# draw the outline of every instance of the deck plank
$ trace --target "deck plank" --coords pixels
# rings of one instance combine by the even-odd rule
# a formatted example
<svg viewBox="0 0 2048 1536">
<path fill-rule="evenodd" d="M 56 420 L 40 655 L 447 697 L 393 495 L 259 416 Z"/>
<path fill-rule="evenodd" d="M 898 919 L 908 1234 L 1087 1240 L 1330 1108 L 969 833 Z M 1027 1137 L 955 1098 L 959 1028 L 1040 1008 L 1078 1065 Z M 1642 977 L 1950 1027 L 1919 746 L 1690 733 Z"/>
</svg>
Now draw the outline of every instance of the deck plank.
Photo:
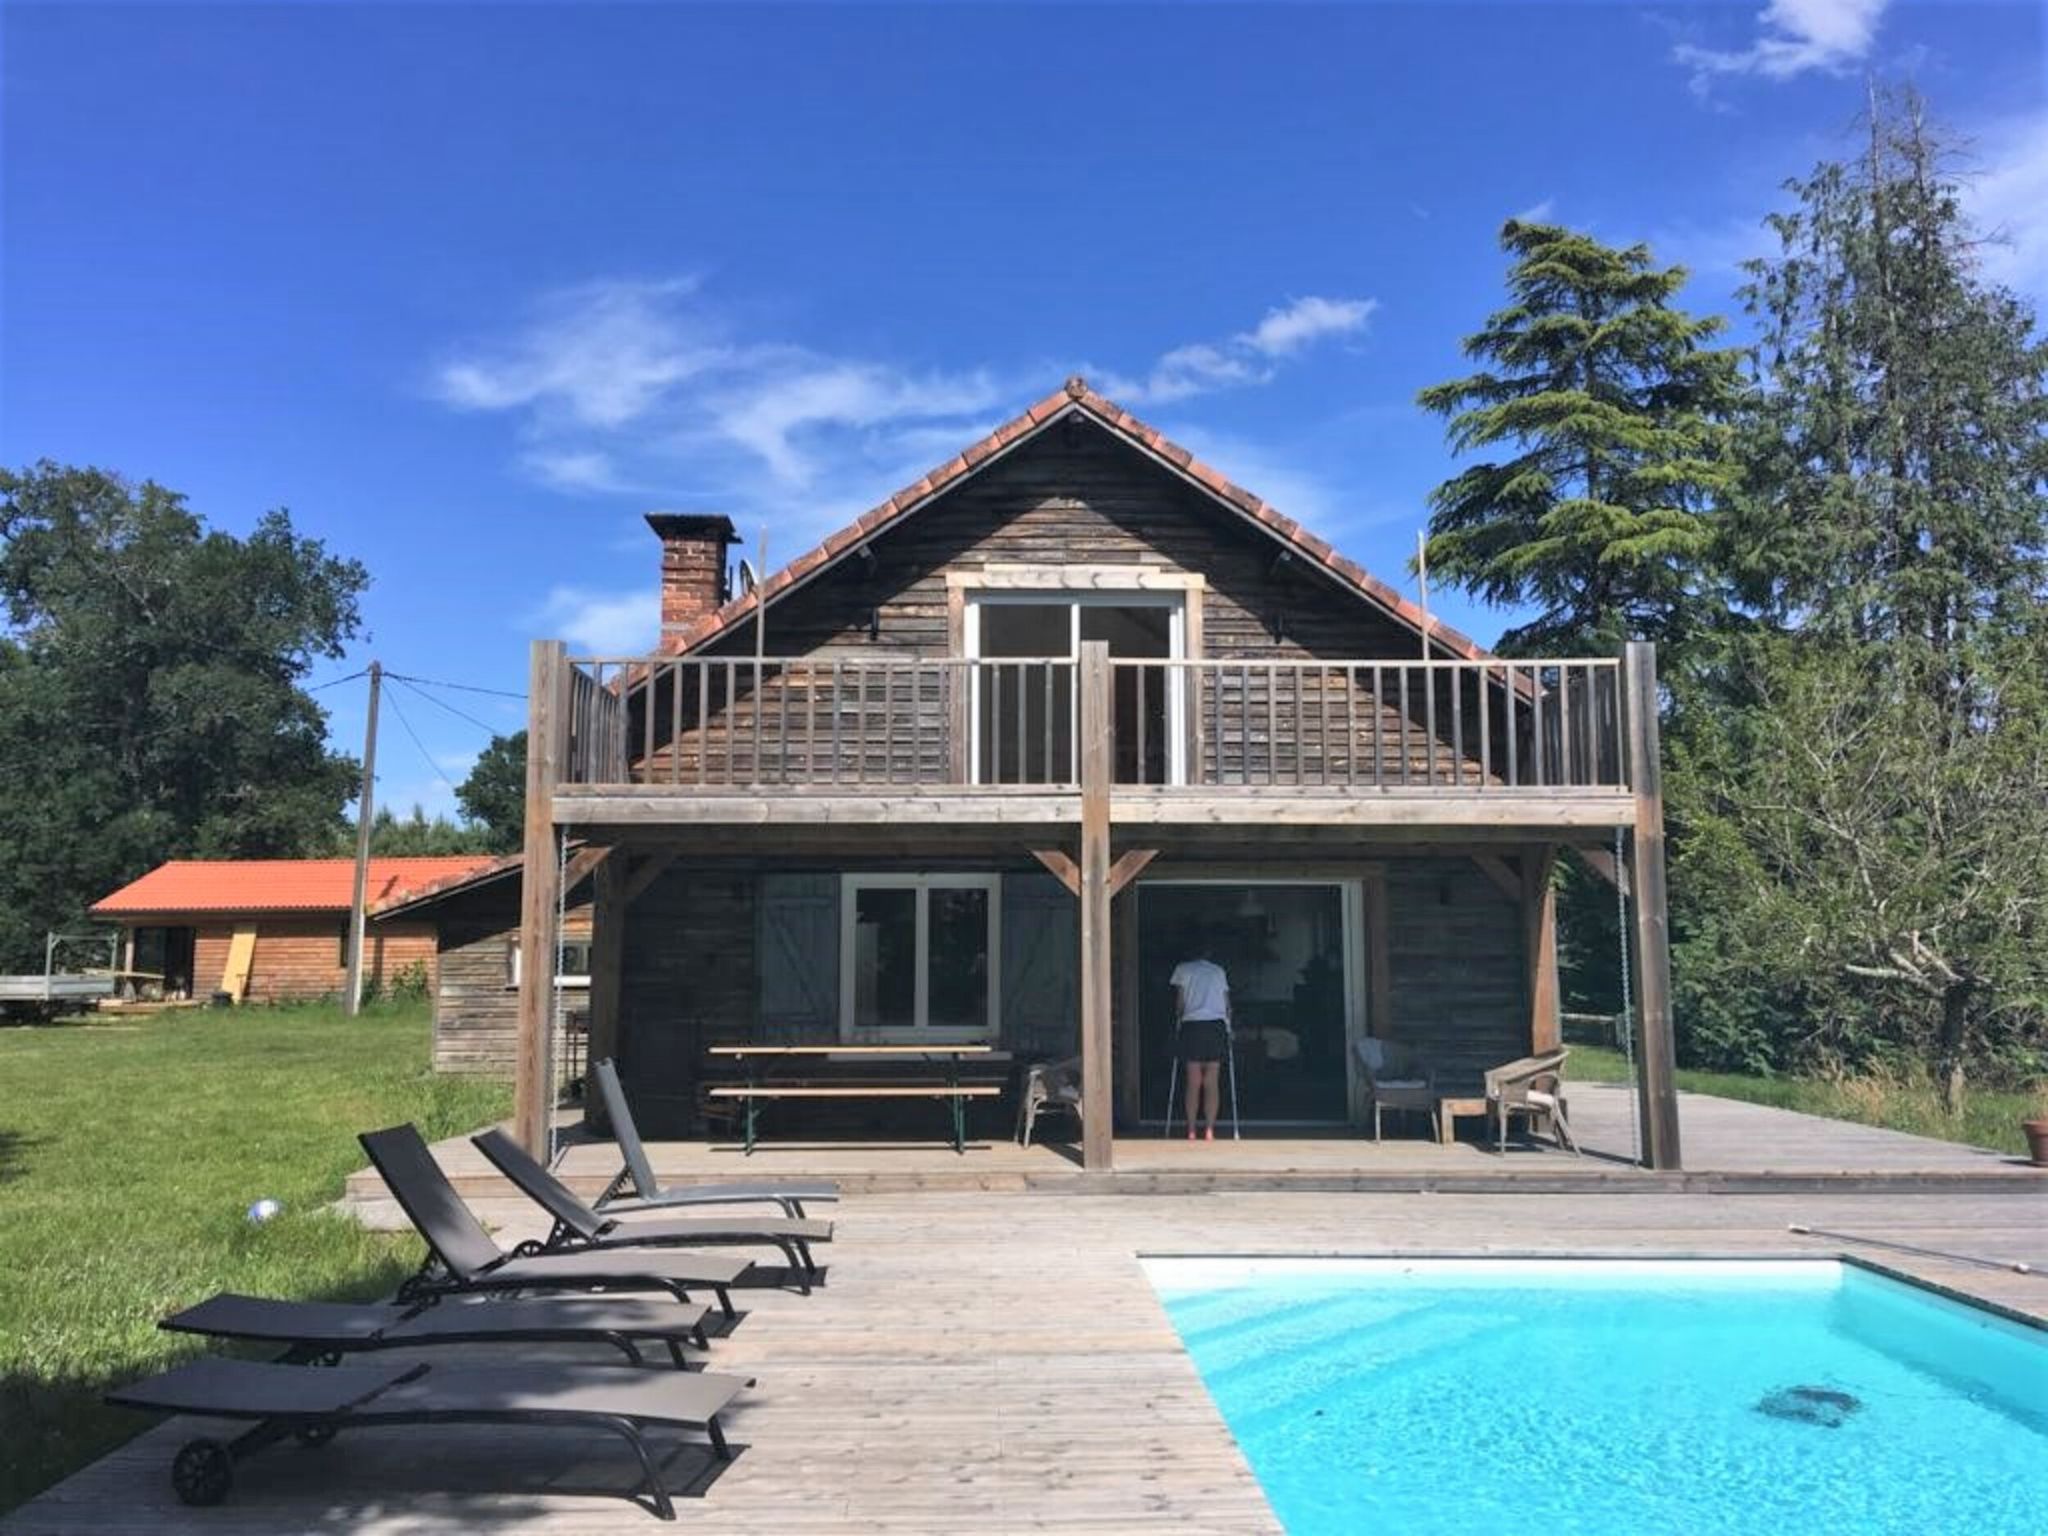
<svg viewBox="0 0 2048 1536">
<path fill-rule="evenodd" d="M 759 1376 L 729 1425 L 746 1450 L 702 1501 L 685 1501 L 680 1521 L 734 1536 L 952 1533 L 1277 1532 L 1273 1516 L 1143 1274 L 1140 1254 L 1177 1252 L 1828 1255 L 1847 1250 L 2048 1321 L 2048 1277 L 1968 1261 L 2024 1261 L 2048 1271 L 2048 1180 L 1997 1193 L 1904 1195 L 1492 1194 L 1218 1193 L 1172 1198 L 952 1191 L 849 1197 L 836 1208 L 829 1283 L 814 1297 L 748 1291 L 752 1317 L 713 1349 L 719 1367 Z M 628 1469 L 604 1437 L 439 1428 L 355 1435 L 317 1452 L 282 1446 L 249 1462 L 227 1506 L 188 1511 L 169 1496 L 166 1458 L 192 1426 L 173 1424 L 153 1430 L 0 1523 L 7 1535 L 151 1532 L 174 1536 L 337 1529 L 377 1536 L 464 1531 L 618 1536 L 660 1530 L 644 1512 L 589 1490 L 624 1487 Z M 1792 1224 L 1924 1247 L 1960 1257 L 1922 1257 L 1791 1233 Z M 509 1239 L 539 1231 L 527 1206 L 493 1199 L 480 1212 Z"/>
</svg>

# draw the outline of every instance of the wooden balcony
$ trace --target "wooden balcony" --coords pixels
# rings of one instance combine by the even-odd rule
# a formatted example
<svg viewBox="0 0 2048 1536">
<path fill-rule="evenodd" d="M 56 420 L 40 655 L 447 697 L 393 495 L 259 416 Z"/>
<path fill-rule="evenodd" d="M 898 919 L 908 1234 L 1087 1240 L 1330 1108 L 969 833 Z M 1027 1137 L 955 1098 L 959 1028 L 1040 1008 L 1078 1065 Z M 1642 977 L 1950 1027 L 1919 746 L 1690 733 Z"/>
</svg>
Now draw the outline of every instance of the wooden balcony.
<svg viewBox="0 0 2048 1536">
<path fill-rule="evenodd" d="M 1539 661 L 1127 659 L 1087 646 L 1081 658 L 902 656 L 573 657 L 544 641 L 535 655 L 536 738 L 553 741 L 549 799 L 557 826 L 927 823 L 1032 825 L 1079 822 L 1091 740 L 1097 741 L 1111 821 L 1133 824 L 1394 825 L 1612 827 L 1632 820 L 1627 705 L 1635 681 L 1620 657 Z"/>
</svg>

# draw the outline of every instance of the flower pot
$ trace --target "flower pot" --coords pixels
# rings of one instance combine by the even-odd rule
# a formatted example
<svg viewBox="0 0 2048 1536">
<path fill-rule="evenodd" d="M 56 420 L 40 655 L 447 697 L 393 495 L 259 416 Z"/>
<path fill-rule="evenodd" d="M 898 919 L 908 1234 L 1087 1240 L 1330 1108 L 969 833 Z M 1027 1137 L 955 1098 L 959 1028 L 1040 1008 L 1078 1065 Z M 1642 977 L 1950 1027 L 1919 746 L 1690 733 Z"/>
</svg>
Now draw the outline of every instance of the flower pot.
<svg viewBox="0 0 2048 1536">
<path fill-rule="evenodd" d="M 2027 1139 L 2031 1161 L 2035 1166 L 2048 1167 L 2048 1117 L 2026 1120 L 2022 1122 L 2022 1129 Z"/>
</svg>

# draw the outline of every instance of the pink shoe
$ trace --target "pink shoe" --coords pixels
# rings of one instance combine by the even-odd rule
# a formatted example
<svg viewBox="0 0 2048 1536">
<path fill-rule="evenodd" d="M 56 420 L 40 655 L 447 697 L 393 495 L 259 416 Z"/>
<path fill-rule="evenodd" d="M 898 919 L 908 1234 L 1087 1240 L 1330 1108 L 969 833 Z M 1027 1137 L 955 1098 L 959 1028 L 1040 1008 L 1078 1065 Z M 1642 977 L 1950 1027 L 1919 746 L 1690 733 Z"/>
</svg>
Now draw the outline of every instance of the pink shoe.
<svg viewBox="0 0 2048 1536">
<path fill-rule="evenodd" d="M 1215 1139 L 1215 1129 L 1213 1125 L 1205 1130 L 1203 1139 L 1208 1142 L 1213 1142 Z"/>
<path fill-rule="evenodd" d="M 1191 1142 L 1196 1141 L 1197 1137 L 1196 1129 L 1190 1124 L 1187 1134 L 1187 1139 Z"/>
</svg>

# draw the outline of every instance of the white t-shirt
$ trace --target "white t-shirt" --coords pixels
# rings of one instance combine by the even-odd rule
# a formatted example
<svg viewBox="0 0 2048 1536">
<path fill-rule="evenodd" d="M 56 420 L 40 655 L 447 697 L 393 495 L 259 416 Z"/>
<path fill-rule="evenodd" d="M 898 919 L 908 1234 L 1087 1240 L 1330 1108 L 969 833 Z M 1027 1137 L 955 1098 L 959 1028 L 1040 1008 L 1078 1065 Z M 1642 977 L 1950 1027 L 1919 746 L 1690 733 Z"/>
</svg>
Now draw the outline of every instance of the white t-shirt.
<svg viewBox="0 0 2048 1536">
<path fill-rule="evenodd" d="M 1226 974 L 1220 966 L 1208 960 L 1197 959 L 1181 962 L 1172 973 L 1171 984 L 1180 990 L 1182 1001 L 1182 1019 L 1187 1020 L 1226 1020 L 1229 1016 L 1229 986 Z"/>
</svg>

